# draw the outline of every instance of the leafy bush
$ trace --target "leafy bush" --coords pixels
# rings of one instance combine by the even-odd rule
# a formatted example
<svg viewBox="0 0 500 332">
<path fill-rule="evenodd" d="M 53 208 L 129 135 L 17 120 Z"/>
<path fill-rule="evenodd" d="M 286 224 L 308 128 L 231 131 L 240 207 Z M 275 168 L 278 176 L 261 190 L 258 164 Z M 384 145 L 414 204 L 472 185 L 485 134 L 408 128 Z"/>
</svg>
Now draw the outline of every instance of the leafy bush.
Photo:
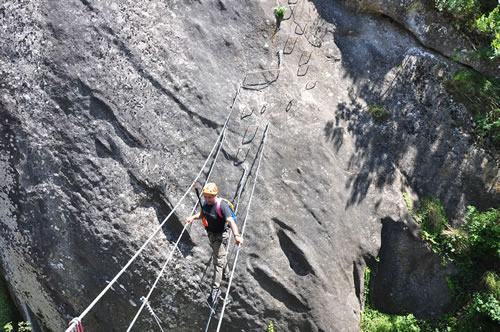
<svg viewBox="0 0 500 332">
<path fill-rule="evenodd" d="M 459 272 L 453 276 L 447 276 L 446 280 L 454 297 L 453 302 L 457 311 L 436 321 L 416 321 L 416 325 L 423 331 L 491 331 L 498 330 L 500 319 L 500 280 L 497 272 L 499 267 L 500 249 L 500 209 L 491 209 L 482 213 L 472 206 L 468 208 L 465 224 L 457 230 L 449 226 L 444 210 L 438 199 L 432 198 L 424 198 L 417 213 L 413 211 L 408 195 L 403 194 L 404 199 L 414 217 L 421 225 L 421 231 L 423 238 L 427 240 L 434 251 L 441 255 L 443 259 L 454 260 Z M 362 320 L 363 324 L 373 329 L 368 331 L 377 331 L 377 326 L 381 326 L 380 330 L 385 329 L 389 331 L 391 327 L 389 318 L 371 313 Z M 372 318 L 376 322 L 369 322 L 363 321 Z"/>
<path fill-rule="evenodd" d="M 3 276 L 0 276 L 0 328 L 3 328 L 3 332 L 14 332 L 12 331 L 22 332 L 31 331 L 30 323 L 20 321 L 20 316 L 10 298 Z M 17 324 L 17 330 L 13 321 L 19 321 Z"/>
<path fill-rule="evenodd" d="M 452 261 L 454 260 L 455 252 L 462 244 L 460 240 L 462 235 L 462 231 L 452 229 L 449 225 L 444 208 L 437 198 L 425 197 L 422 201 L 417 213 L 412 213 L 417 222 L 421 225 L 420 232 L 422 238 L 430 244 L 432 250 L 436 253 L 440 255 L 445 259 Z"/>
<path fill-rule="evenodd" d="M 479 52 L 479 55 L 490 60 L 494 60 L 500 58 L 500 17 L 498 8 L 498 4 L 496 0 L 435 0 L 435 8 L 448 14 L 454 19 L 456 26 L 469 36 L 480 35 L 484 35 L 475 43 L 481 48 L 480 44 L 484 44 L 480 39 L 488 39 L 488 51 Z"/>
<path fill-rule="evenodd" d="M 27 332 L 32 330 L 31 326 L 29 322 L 18 322 L 17 328 L 17 332 Z M 14 332 L 15 330 L 13 325 L 11 321 L 3 326 L 4 330 L 4 332 Z"/>
<path fill-rule="evenodd" d="M 498 301 L 499 299 L 500 301 L 500 279 L 499 279 L 497 274 L 493 271 L 488 271 L 483 275 L 482 282 L 482 283 L 487 292 L 494 295 Z"/>
<path fill-rule="evenodd" d="M 445 11 L 452 15 L 456 19 L 460 21 L 467 21 L 473 19 L 480 14 L 477 1 L 475 0 L 436 0 L 435 3 L 437 9 L 441 11 Z"/>
<path fill-rule="evenodd" d="M 403 193 L 403 199 L 409 210 L 410 214 L 414 217 L 415 217 L 415 213 L 414 212 L 412 203 L 411 198 L 410 198 L 408 193 L 404 192 Z"/>
<path fill-rule="evenodd" d="M 417 332 L 421 331 L 418 320 L 411 314 L 406 316 L 402 316 L 385 314 L 369 308 L 367 308 L 362 312 L 361 316 L 360 331 L 365 332 L 399 332 L 403 331 L 410 332 Z"/>
<path fill-rule="evenodd" d="M 459 72 L 452 77 L 451 86 L 455 92 L 460 94 L 461 98 L 469 101 L 468 106 L 475 113 L 481 113 L 481 110 L 485 108 L 491 109 L 500 107 L 499 92 L 500 94 L 500 82 L 495 79 L 487 77 L 477 72 L 469 71 L 462 72 Z"/>
<path fill-rule="evenodd" d="M 0 276 L 0 327 L 2 327 L 9 322 L 15 319 L 16 313 L 10 299 L 5 283 L 3 276 Z"/>
<path fill-rule="evenodd" d="M 386 120 L 390 118 L 390 113 L 386 108 L 384 105 L 372 104 L 371 103 L 368 107 L 370 114 L 372 115 L 376 122 L 381 122 Z"/>
<path fill-rule="evenodd" d="M 368 267 L 367 266 L 365 270 L 364 281 L 364 292 L 363 296 L 364 302 L 366 307 L 370 307 L 371 300 L 370 295 L 370 287 L 371 273 L 371 269 Z"/>
<path fill-rule="evenodd" d="M 422 228 L 429 233 L 433 235 L 439 235 L 444 229 L 448 224 L 448 222 L 444 208 L 440 202 L 439 199 L 426 197 L 422 201 L 422 206 L 419 215 Z"/>
<path fill-rule="evenodd" d="M 495 145 L 500 146 L 500 80 L 487 77 L 479 73 L 470 71 L 459 72 L 453 77 L 448 86 L 451 93 L 473 113 L 476 125 L 476 133 L 482 137 L 489 137 Z"/>
<path fill-rule="evenodd" d="M 489 59 L 500 58 L 500 16 L 499 7 L 497 7 L 492 11 L 488 15 L 484 14 L 480 17 L 476 19 L 476 28 L 480 31 L 487 33 L 492 40 L 490 47 L 493 52 Z"/>
<path fill-rule="evenodd" d="M 500 323 L 500 304 L 493 294 L 485 293 L 473 293 L 472 300 L 467 313 L 470 315 L 479 314 L 484 316 L 493 321 Z"/>
<path fill-rule="evenodd" d="M 491 209 L 485 212 L 479 212 L 475 207 L 468 206 L 467 221 L 463 228 L 468 234 L 468 245 L 471 250 L 472 259 L 483 262 L 496 261 L 500 260 L 500 209 Z"/>
<path fill-rule="evenodd" d="M 275 332 L 272 320 L 270 322 L 269 320 L 268 328 L 268 332 Z"/>
<path fill-rule="evenodd" d="M 500 209 L 491 209 L 485 212 L 480 212 L 475 208 L 471 206 L 468 207 L 466 222 L 461 229 L 455 229 L 449 226 L 445 211 L 439 200 L 435 198 L 424 198 L 421 203 L 421 207 L 418 212 L 414 217 L 421 226 L 420 232 L 423 238 L 430 243 L 433 251 L 452 261 L 459 260 L 467 265 L 480 263 L 485 264 L 489 264 L 500 259 Z"/>
</svg>

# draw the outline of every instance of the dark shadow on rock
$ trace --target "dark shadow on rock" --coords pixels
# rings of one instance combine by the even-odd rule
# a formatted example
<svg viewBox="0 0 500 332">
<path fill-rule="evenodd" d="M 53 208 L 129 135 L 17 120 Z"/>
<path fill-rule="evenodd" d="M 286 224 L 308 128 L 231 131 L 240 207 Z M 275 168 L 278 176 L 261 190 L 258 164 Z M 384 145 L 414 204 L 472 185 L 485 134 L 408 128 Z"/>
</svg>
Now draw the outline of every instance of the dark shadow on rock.
<svg viewBox="0 0 500 332">
<path fill-rule="evenodd" d="M 150 186 L 150 185 L 143 180 L 133 171 L 128 170 L 131 184 L 137 194 L 144 193 L 147 198 L 143 203 L 143 207 L 151 207 L 155 209 L 158 221 L 161 224 L 172 211 L 172 206 L 166 199 L 164 194 L 160 188 Z M 165 235 L 170 243 L 175 243 L 179 237 L 184 227 L 184 223 L 173 213 L 162 228 Z M 185 256 L 189 254 L 194 244 L 188 232 L 184 232 L 181 241 L 184 245 L 178 247 Z"/>
<path fill-rule="evenodd" d="M 364 280 L 364 271 L 360 271 L 356 262 L 353 262 L 353 277 L 355 289 L 355 293 L 357 298 L 361 305 L 362 300 L 361 291 L 362 293 L 361 281 Z"/>
<path fill-rule="evenodd" d="M 280 229 L 277 234 L 281 248 L 287 258 L 289 262 L 290 267 L 297 275 L 301 276 L 305 276 L 309 274 L 314 274 L 314 270 L 308 261 L 306 255 L 295 243 L 292 238 L 287 235 L 284 231 Z"/>
<path fill-rule="evenodd" d="M 472 130 L 470 116 L 447 95 L 443 85 L 451 66 L 439 56 L 423 48 L 413 37 L 390 20 L 381 16 L 363 14 L 350 11 L 337 2 L 322 0 L 313 0 L 321 18 L 335 25 L 333 39 L 340 51 L 342 59 L 341 64 L 347 78 L 351 79 L 353 84 L 349 91 L 349 101 L 337 104 L 335 118 L 325 126 L 324 133 L 327 141 L 331 142 L 333 150 L 338 152 L 343 143 L 343 132 L 336 128 L 341 125 L 347 129 L 353 143 L 356 154 L 349 163 L 358 163 L 359 171 L 347 185 L 352 194 L 345 207 L 361 203 L 366 198 L 371 184 L 379 188 L 392 184 L 399 168 L 407 183 L 421 196 L 431 196 L 440 198 L 450 219 L 463 218 L 465 203 L 484 209 L 500 205 L 500 192 L 494 185 L 498 163 L 492 154 L 473 147 L 469 134 Z M 377 121 L 370 113 L 369 105 L 382 105 L 390 116 L 386 121 Z M 360 100 L 364 101 L 369 107 L 360 105 Z"/>
<path fill-rule="evenodd" d="M 455 274 L 457 270 L 450 264 L 443 266 L 441 257 L 430 250 L 422 239 L 417 235 L 403 222 L 397 222 L 389 218 L 383 218 L 382 223 L 382 242 L 379 254 L 379 262 L 373 271 L 371 279 L 371 297 L 372 305 L 378 310 L 385 313 L 403 315 L 411 313 L 418 318 L 436 318 L 445 314 L 450 306 L 451 292 L 446 280 L 447 276 Z"/>
<path fill-rule="evenodd" d="M 252 274 L 255 279 L 259 284 L 261 288 L 267 292 L 274 298 L 278 301 L 282 303 L 290 310 L 296 312 L 306 312 L 310 310 L 308 306 L 283 283 L 279 281 L 273 276 L 260 267 L 256 267 L 252 273 Z"/>
<path fill-rule="evenodd" d="M 114 107 L 101 96 L 96 95 L 92 95 L 90 98 L 89 107 L 91 115 L 98 119 L 104 120 L 110 123 L 113 127 L 116 135 L 122 139 L 125 144 L 132 148 L 144 147 L 144 145 L 137 135 L 132 134 L 131 128 L 129 128 L 117 118 L 116 113 L 117 113 L 114 109 Z"/>
<path fill-rule="evenodd" d="M 343 128 L 338 127 L 334 127 L 333 121 L 328 121 L 327 124 L 324 129 L 324 135 L 331 141 L 336 152 L 338 152 L 344 141 Z"/>
<path fill-rule="evenodd" d="M 284 222 L 276 217 L 273 217 L 272 220 L 281 228 L 294 233 L 294 234 L 296 233 L 294 229 Z"/>
</svg>

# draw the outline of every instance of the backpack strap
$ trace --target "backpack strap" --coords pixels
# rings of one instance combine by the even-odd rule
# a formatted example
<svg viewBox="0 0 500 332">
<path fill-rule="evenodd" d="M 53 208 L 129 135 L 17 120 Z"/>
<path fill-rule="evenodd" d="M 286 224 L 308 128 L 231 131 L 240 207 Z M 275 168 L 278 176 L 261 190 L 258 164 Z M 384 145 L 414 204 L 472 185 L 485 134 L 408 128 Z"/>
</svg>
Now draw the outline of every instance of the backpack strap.
<svg viewBox="0 0 500 332">
<path fill-rule="evenodd" d="M 229 200 L 222 198 L 217 197 L 216 206 L 217 214 L 218 214 L 220 218 L 224 218 L 221 211 L 221 205 L 222 201 L 225 201 L 227 204 L 232 216 L 235 222 L 236 220 L 236 215 L 234 211 L 234 208 Z"/>
<path fill-rule="evenodd" d="M 218 214 L 220 218 L 224 218 L 223 217 L 221 210 L 221 206 L 222 198 L 217 198 L 216 205 L 216 209 Z"/>
</svg>

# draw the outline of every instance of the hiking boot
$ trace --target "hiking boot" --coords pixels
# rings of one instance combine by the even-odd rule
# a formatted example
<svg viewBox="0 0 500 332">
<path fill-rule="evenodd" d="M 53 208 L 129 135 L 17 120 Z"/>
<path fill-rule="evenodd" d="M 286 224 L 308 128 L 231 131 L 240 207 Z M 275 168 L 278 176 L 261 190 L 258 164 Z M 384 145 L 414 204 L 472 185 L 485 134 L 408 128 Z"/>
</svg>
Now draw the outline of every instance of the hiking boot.
<svg viewBox="0 0 500 332">
<path fill-rule="evenodd" d="M 219 288 L 213 288 L 207 300 L 210 306 L 213 307 L 215 303 L 218 296 L 219 290 Z"/>
</svg>

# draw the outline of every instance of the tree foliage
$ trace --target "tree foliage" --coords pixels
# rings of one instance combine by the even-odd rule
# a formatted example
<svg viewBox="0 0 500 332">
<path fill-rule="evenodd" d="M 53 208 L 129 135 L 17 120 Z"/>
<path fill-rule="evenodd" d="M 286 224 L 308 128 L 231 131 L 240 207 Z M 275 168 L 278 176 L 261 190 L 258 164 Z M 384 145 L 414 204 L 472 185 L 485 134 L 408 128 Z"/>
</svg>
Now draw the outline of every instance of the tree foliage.
<svg viewBox="0 0 500 332">
<path fill-rule="evenodd" d="M 489 41 L 485 51 L 478 52 L 477 55 L 485 57 L 491 60 L 500 59 L 500 15 L 497 0 L 435 0 L 435 5 L 437 9 L 450 15 L 455 22 L 456 26 L 467 34 L 472 35 L 476 34 L 481 35 Z"/>
<path fill-rule="evenodd" d="M 448 90 L 461 102 L 466 106 L 469 111 L 473 114 L 476 125 L 476 134 L 482 137 L 488 138 L 498 147 L 500 147 L 500 80 L 489 77 L 473 71 L 463 71 L 455 74 L 448 86 Z"/>
<path fill-rule="evenodd" d="M 365 308 L 361 315 L 360 329 L 364 332 L 391 331 L 496 331 L 500 325 L 500 280 L 499 276 L 500 246 L 500 208 L 487 210 L 482 212 L 473 207 L 468 207 L 467 215 L 465 224 L 459 228 L 454 228 L 449 225 L 444 209 L 437 198 L 425 198 L 419 203 L 419 208 L 415 211 L 407 194 L 402 195 L 409 208 L 410 212 L 421 226 L 421 234 L 433 250 L 442 256 L 444 260 L 453 260 L 460 271 L 455 275 L 448 276 L 446 280 L 454 296 L 453 303 L 455 311 L 437 320 L 419 320 L 411 315 L 401 316 L 385 314 L 378 311 L 370 305 L 370 292 L 369 287 L 370 269 L 365 270 Z"/>
</svg>

